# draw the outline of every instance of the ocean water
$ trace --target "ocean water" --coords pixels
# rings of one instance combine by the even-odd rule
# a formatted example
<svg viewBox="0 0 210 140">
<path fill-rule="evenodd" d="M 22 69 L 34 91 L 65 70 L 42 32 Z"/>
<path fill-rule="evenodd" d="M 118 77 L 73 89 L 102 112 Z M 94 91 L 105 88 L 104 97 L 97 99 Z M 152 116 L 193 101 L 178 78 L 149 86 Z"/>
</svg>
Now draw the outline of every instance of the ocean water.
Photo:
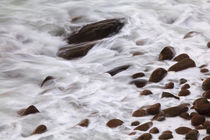
<svg viewBox="0 0 210 140">
<path fill-rule="evenodd" d="M 144 72 L 146 76 L 142 79 L 148 79 L 152 71 L 160 66 L 167 69 L 176 62 L 170 61 L 158 61 L 158 56 L 161 50 L 166 46 L 174 46 L 177 55 L 181 53 L 186 53 L 195 61 L 197 66 L 210 63 L 210 50 L 206 45 L 210 38 L 210 0 L 204 0 L 119 0 L 115 1 L 111 0 L 0 0 L 0 121 L 0 140 L 134 140 L 139 136 L 146 132 L 139 131 L 133 136 L 127 135 L 135 129 L 130 124 L 134 121 L 138 120 L 142 123 L 150 121 L 152 116 L 136 118 L 132 117 L 132 112 L 145 105 L 151 105 L 155 103 L 161 103 L 161 108 L 163 109 L 183 103 L 191 103 L 196 99 L 202 96 L 203 92 L 201 88 L 202 80 L 210 76 L 209 75 L 200 73 L 199 67 L 189 69 L 179 72 L 169 72 L 166 78 L 156 84 L 150 83 L 143 88 L 138 88 L 128 83 L 132 80 L 130 76 L 137 72 Z M 81 58 L 73 60 L 65 60 L 56 56 L 58 49 L 63 46 L 67 45 L 66 41 L 66 37 L 82 26 L 94 22 L 112 18 L 126 18 L 126 24 L 119 34 L 104 40 L 89 51 L 87 55 Z M 185 126 L 193 128 L 189 121 L 184 120 L 179 117 L 173 117 L 161 122 L 154 121 L 153 126 L 159 128 L 160 132 L 167 130 L 173 131 L 174 140 L 179 140 L 184 139 L 184 136 L 176 134 L 174 130 L 178 127 Z M 182 97 L 178 100 L 171 98 L 160 98 L 162 91 L 167 91 L 177 95 L 180 90 L 179 78 L 186 78 L 191 86 L 191 95 Z M 36 106 L 41 113 L 20 117 L 17 113 L 20 109 L 25 108 L 32 104 Z M 113 68 L 124 64 L 128 64 L 132 65 L 129 69 L 118 74 L 112 77 L 105 72 Z M 106 124 L 109 120 L 114 118 L 120 119 L 125 122 L 123 125 L 114 129 L 107 128 Z M 41 124 L 47 125 L 48 131 L 39 135 L 31 135 L 34 129 Z M 89 119 L 91 124 L 86 128 L 76 126 L 82 119 Z M 165 90 L 160 88 L 170 81 L 175 82 L 175 89 Z M 46 76 L 53 76 L 55 79 L 43 87 L 39 87 Z M 138 94 L 145 89 L 150 89 L 153 93 L 153 95 L 142 97 Z M 200 33 L 190 38 L 184 39 L 185 34 L 191 31 L 196 31 Z M 205 130 L 199 130 L 200 134 L 199 139 L 207 135 Z M 144 40 L 147 42 L 143 45 L 135 45 L 138 40 Z M 142 55 L 133 56 L 132 53 L 137 51 L 142 53 Z M 157 139 L 160 134 L 155 134 L 152 138 Z M 77 18 L 77 20 L 71 20 Z"/>
</svg>

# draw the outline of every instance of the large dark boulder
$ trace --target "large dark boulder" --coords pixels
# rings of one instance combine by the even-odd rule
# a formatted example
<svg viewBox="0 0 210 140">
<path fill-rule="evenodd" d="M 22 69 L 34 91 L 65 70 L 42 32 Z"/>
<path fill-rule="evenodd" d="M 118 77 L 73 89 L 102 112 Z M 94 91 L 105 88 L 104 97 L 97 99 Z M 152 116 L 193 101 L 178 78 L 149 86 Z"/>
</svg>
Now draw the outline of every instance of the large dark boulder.
<svg viewBox="0 0 210 140">
<path fill-rule="evenodd" d="M 164 113 L 166 117 L 174 117 L 178 116 L 184 112 L 187 112 L 188 110 L 188 104 L 183 104 L 176 106 L 172 107 L 162 110 Z"/>
<path fill-rule="evenodd" d="M 153 71 L 150 77 L 149 81 L 152 82 L 156 82 L 156 83 L 160 81 L 167 75 L 167 71 L 163 68 L 157 68 L 157 69 Z"/>
<path fill-rule="evenodd" d="M 173 71 L 177 72 L 183 70 L 193 67 L 197 66 L 196 65 L 195 63 L 192 59 L 188 58 L 186 58 L 173 65 L 167 70 L 169 71 Z"/>
<path fill-rule="evenodd" d="M 115 34 L 119 32 L 122 27 L 124 26 L 124 22 L 120 19 L 107 19 L 109 20 L 105 20 L 94 23 L 89 24 L 83 27 L 77 32 L 73 33 L 68 39 L 68 43 L 70 44 L 74 44 L 79 43 L 91 41 L 98 40 L 108 37 Z"/>
</svg>

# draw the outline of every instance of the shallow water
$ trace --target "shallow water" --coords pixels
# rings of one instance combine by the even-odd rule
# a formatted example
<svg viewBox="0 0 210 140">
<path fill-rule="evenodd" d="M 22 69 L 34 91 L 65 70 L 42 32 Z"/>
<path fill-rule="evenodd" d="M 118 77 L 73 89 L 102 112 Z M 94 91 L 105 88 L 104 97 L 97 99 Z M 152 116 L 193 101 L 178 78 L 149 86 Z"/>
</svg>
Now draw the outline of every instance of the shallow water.
<svg viewBox="0 0 210 140">
<path fill-rule="evenodd" d="M 132 85 L 128 84 L 131 80 L 130 76 L 137 72 L 145 72 L 146 76 L 143 79 L 148 79 L 152 71 L 158 67 L 168 68 L 175 62 L 171 61 L 157 61 L 158 56 L 163 47 L 171 45 L 175 48 L 176 54 L 187 53 L 195 61 L 197 66 L 210 63 L 210 50 L 205 47 L 210 37 L 210 1 L 208 0 L 134 0 L 119 0 L 117 1 L 109 0 L 18 0 L 0 0 L 0 100 L 0 140 L 132 140 L 136 138 L 144 132 L 139 131 L 136 135 L 132 136 L 127 135 L 134 130 L 129 124 L 133 121 L 138 120 L 142 123 L 150 120 L 152 116 L 137 118 L 132 117 L 132 112 L 144 105 L 149 105 L 160 102 L 162 106 L 162 109 L 183 103 L 192 103 L 196 97 L 201 97 L 203 92 L 201 88 L 201 78 L 206 78 L 208 75 L 201 74 L 199 68 L 193 68 L 175 73 L 170 71 L 166 78 L 157 84 L 149 84 L 143 88 L 139 89 Z M 87 56 L 74 60 L 65 60 L 56 56 L 57 50 L 61 47 L 66 45 L 65 38 L 75 30 L 80 27 L 89 23 L 112 18 L 120 18 L 122 17 L 126 19 L 126 25 L 119 34 L 106 39 L 88 52 Z M 163 90 L 159 87 L 170 81 L 175 81 L 175 88 L 170 90 L 163 91 L 169 91 L 177 95 L 180 89 L 177 81 L 181 78 L 186 78 L 191 86 L 191 96 L 183 97 L 178 101 L 175 99 L 161 99 L 160 97 Z M 188 122 L 176 116 L 176 118 L 168 118 L 163 122 L 154 122 L 154 126 L 158 127 L 160 131 L 169 130 L 173 131 L 174 139 L 184 139 L 184 136 L 177 135 L 174 130 L 180 126 L 185 126 L 192 127 L 189 120 Z M 41 113 L 36 114 L 23 117 L 18 116 L 17 111 L 32 104 L 39 109 Z M 131 64 L 132 67 L 112 77 L 105 72 L 113 68 L 125 64 Z M 105 124 L 112 118 L 117 118 L 124 121 L 124 125 L 114 129 L 107 128 Z M 38 124 L 44 124 L 48 127 L 48 131 L 40 135 L 29 136 Z M 41 82 L 48 76 L 56 77 L 54 81 L 48 85 L 41 88 Z M 82 120 L 88 118 L 90 122 L 89 128 L 82 128 L 76 125 Z M 143 97 L 139 97 L 139 92 L 145 89 L 150 89 L 154 94 L 150 96 Z M 191 31 L 196 31 L 202 33 L 191 38 L 183 39 L 184 35 Z M 146 39 L 147 43 L 142 46 L 136 45 L 136 41 Z M 204 130 L 200 130 L 200 140 L 207 134 Z M 132 56 L 134 51 L 140 51 L 144 55 Z M 72 23 L 71 19 L 77 17 L 82 17 Z M 157 139 L 159 135 L 153 135 L 153 139 Z"/>
</svg>

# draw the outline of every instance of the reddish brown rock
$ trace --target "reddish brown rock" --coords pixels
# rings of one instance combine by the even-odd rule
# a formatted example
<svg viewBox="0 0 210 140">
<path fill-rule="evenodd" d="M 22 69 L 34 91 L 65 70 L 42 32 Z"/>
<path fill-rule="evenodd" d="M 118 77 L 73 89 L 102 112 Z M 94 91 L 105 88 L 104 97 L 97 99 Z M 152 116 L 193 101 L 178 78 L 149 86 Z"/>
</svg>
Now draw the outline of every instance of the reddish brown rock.
<svg viewBox="0 0 210 140">
<path fill-rule="evenodd" d="M 210 99 L 210 90 L 208 90 L 203 93 L 203 97 L 208 98 L 206 99 Z"/>
<path fill-rule="evenodd" d="M 105 20 L 94 23 L 89 24 L 83 27 L 77 32 L 73 33 L 68 39 L 68 43 L 72 44 L 91 41 L 98 40 L 108 37 L 111 35 L 113 35 L 119 32 L 124 25 L 124 24 L 121 20 L 117 19 L 107 19 L 109 20 Z"/>
<path fill-rule="evenodd" d="M 186 134 L 193 129 L 186 127 L 180 127 L 176 129 L 175 128 L 176 133 L 182 135 Z"/>
<path fill-rule="evenodd" d="M 47 127 L 44 125 L 40 125 L 33 131 L 32 135 L 37 134 L 41 134 L 47 131 Z"/>
<path fill-rule="evenodd" d="M 191 120 L 191 124 L 194 126 L 196 126 L 204 123 L 205 121 L 205 117 L 202 115 L 197 115 L 199 114 L 195 115 L 194 115 Z"/>
<path fill-rule="evenodd" d="M 66 47 L 60 48 L 57 53 L 58 56 L 68 60 L 78 58 L 86 55 L 89 51 L 97 42 L 88 42 L 84 43 L 78 44 L 73 44 Z"/>
<path fill-rule="evenodd" d="M 141 123 L 139 121 L 135 121 L 131 123 L 131 126 L 137 126 Z"/>
<path fill-rule="evenodd" d="M 191 112 L 190 114 L 190 118 L 191 118 L 196 115 L 197 115 L 199 114 L 195 112 Z"/>
<path fill-rule="evenodd" d="M 164 113 L 166 117 L 174 117 L 178 116 L 183 113 L 188 111 L 188 105 L 190 104 L 180 104 L 182 105 L 172 107 L 162 110 Z"/>
<path fill-rule="evenodd" d="M 134 117 L 142 117 L 148 115 L 146 111 L 147 110 L 139 109 L 135 111 L 134 111 L 132 115 Z"/>
<path fill-rule="evenodd" d="M 196 35 L 201 34 L 200 32 L 195 31 L 191 31 L 187 33 L 184 37 L 184 39 L 190 38 Z"/>
<path fill-rule="evenodd" d="M 180 98 L 168 92 L 162 92 L 162 94 L 161 98 L 174 98 L 179 100 Z"/>
<path fill-rule="evenodd" d="M 153 127 L 149 132 L 150 133 L 155 134 L 159 133 L 159 129 L 157 127 Z"/>
<path fill-rule="evenodd" d="M 161 104 L 160 103 L 156 103 L 156 104 L 149 106 L 146 110 L 147 113 L 151 115 L 154 115 L 159 113 L 161 106 Z"/>
<path fill-rule="evenodd" d="M 203 140 L 210 140 L 210 136 L 205 136 L 207 137 L 203 138 Z"/>
<path fill-rule="evenodd" d="M 111 128 L 115 128 L 122 125 L 124 122 L 118 119 L 113 119 L 109 121 L 108 121 L 106 125 Z"/>
<path fill-rule="evenodd" d="M 207 44 L 207 47 L 210 48 L 210 40 Z"/>
<path fill-rule="evenodd" d="M 196 67 L 196 65 L 194 61 L 191 59 L 187 58 L 185 59 L 184 59 L 173 65 L 167 70 L 170 71 L 175 71 L 176 72 L 184 70 L 192 67 Z"/>
<path fill-rule="evenodd" d="M 192 130 L 190 131 L 186 134 L 185 139 L 190 140 L 198 140 L 199 133 L 200 132 L 196 130 Z"/>
<path fill-rule="evenodd" d="M 82 127 L 88 127 L 88 126 L 90 122 L 88 119 L 85 119 L 81 121 L 78 125 Z"/>
<path fill-rule="evenodd" d="M 128 135 L 132 136 L 136 134 L 136 132 L 132 132 L 128 134 Z"/>
<path fill-rule="evenodd" d="M 133 56 L 143 55 L 145 53 L 138 51 L 134 51 L 136 52 L 132 52 Z"/>
<path fill-rule="evenodd" d="M 200 114 L 209 115 L 210 111 L 210 105 L 209 101 L 205 98 L 199 98 L 201 99 L 197 99 L 194 103 L 194 107 L 196 111 Z"/>
<path fill-rule="evenodd" d="M 189 89 L 190 87 L 190 85 L 189 84 L 185 84 L 180 88 L 183 89 Z"/>
<path fill-rule="evenodd" d="M 210 127 L 210 121 L 205 121 L 203 124 L 204 128 Z"/>
<path fill-rule="evenodd" d="M 135 84 L 137 88 L 141 88 L 145 86 L 147 83 L 147 81 L 143 79 L 137 79 L 139 80 L 134 80 L 129 83 L 131 84 Z"/>
<path fill-rule="evenodd" d="M 172 82 L 170 82 L 166 84 L 164 88 L 165 89 L 173 89 L 174 87 L 174 83 Z"/>
<path fill-rule="evenodd" d="M 138 72 L 140 73 L 136 73 L 132 75 L 132 78 L 135 79 L 140 77 L 144 77 L 146 75 L 142 72 Z"/>
<path fill-rule="evenodd" d="M 112 76 L 113 76 L 123 71 L 127 70 L 130 66 L 131 65 L 122 65 L 124 66 L 120 66 L 113 69 L 107 72 L 108 73 Z"/>
<path fill-rule="evenodd" d="M 210 90 L 210 78 L 208 78 L 203 82 L 202 87 L 202 89 L 206 91 L 209 90 Z"/>
<path fill-rule="evenodd" d="M 183 113 L 181 113 L 180 117 L 186 120 L 190 120 L 191 118 L 189 114 L 190 113 L 185 112 Z"/>
<path fill-rule="evenodd" d="M 186 96 L 190 95 L 190 91 L 186 89 L 182 89 L 179 93 L 178 96 Z"/>
<path fill-rule="evenodd" d="M 198 126 L 194 126 L 196 130 L 200 130 L 205 129 L 203 125 L 196 125 Z"/>
<path fill-rule="evenodd" d="M 200 70 L 201 73 L 205 73 L 209 72 L 209 70 L 205 68 L 204 68 Z"/>
<path fill-rule="evenodd" d="M 187 82 L 187 80 L 183 78 L 182 77 L 179 81 L 180 85 L 181 85 Z"/>
<path fill-rule="evenodd" d="M 139 137 L 135 140 L 151 140 L 152 139 L 152 135 L 149 133 L 145 133 L 143 134 Z"/>
<path fill-rule="evenodd" d="M 164 131 L 159 137 L 159 139 L 165 139 L 163 140 L 168 139 L 172 139 L 173 137 L 173 136 L 171 131 Z"/>
<path fill-rule="evenodd" d="M 184 53 L 181 54 L 177 56 L 172 60 L 177 61 L 178 61 L 178 62 L 186 58 L 190 58 L 188 54 Z"/>
<path fill-rule="evenodd" d="M 157 68 L 157 69 L 153 71 L 149 79 L 150 82 L 156 82 L 156 83 L 160 81 L 167 75 L 167 71 L 165 69 L 161 68 Z"/>
<path fill-rule="evenodd" d="M 47 76 L 43 81 L 41 84 L 41 86 L 42 88 L 45 84 L 47 82 L 54 79 L 54 77 L 52 76 Z"/>
<path fill-rule="evenodd" d="M 166 47 L 160 52 L 159 59 L 160 61 L 165 60 L 171 60 L 175 55 L 175 51 L 173 47 L 169 46 L 167 47 Z"/>
<path fill-rule="evenodd" d="M 135 130 L 146 131 L 150 128 L 152 127 L 153 123 L 152 122 L 148 122 L 143 124 L 142 124 L 134 129 Z"/>
<path fill-rule="evenodd" d="M 154 94 L 149 90 L 144 90 L 139 94 L 142 95 L 149 95 Z"/>
<path fill-rule="evenodd" d="M 27 109 L 23 109 L 19 111 L 18 110 L 18 114 L 21 116 L 23 116 L 31 114 L 39 113 L 39 110 L 33 105 L 29 106 Z"/>
</svg>

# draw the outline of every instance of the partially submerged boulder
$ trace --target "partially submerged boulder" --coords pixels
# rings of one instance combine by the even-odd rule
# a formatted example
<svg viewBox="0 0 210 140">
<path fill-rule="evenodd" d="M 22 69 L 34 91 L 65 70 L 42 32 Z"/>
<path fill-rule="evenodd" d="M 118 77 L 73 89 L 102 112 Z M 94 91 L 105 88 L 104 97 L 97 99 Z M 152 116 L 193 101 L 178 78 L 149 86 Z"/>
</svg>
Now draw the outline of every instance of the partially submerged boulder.
<svg viewBox="0 0 210 140">
<path fill-rule="evenodd" d="M 32 114 L 39 113 L 39 110 L 33 105 L 29 106 L 29 107 L 25 109 L 20 109 L 22 110 L 18 111 L 18 113 L 20 116 L 24 116 Z"/>
<path fill-rule="evenodd" d="M 171 60 L 175 55 L 175 49 L 173 47 L 169 46 L 167 47 L 166 47 L 160 52 L 159 59 L 160 61 L 165 60 Z"/>
<path fill-rule="evenodd" d="M 113 76 L 119 73 L 120 72 L 121 72 L 128 69 L 130 66 L 131 65 L 122 65 L 124 66 L 120 66 L 113 69 L 107 72 L 108 73 L 112 76 Z"/>
<path fill-rule="evenodd" d="M 177 72 L 183 70 L 193 67 L 197 66 L 196 65 L 195 62 L 191 59 L 189 58 L 185 58 L 187 59 L 184 59 L 173 65 L 167 70 L 169 71 L 173 71 Z"/>
<path fill-rule="evenodd" d="M 186 58 L 190 58 L 188 54 L 184 53 L 181 54 L 177 56 L 172 60 L 177 61 L 178 61 L 178 62 Z"/>
<path fill-rule="evenodd" d="M 190 104 L 183 104 L 176 106 L 172 107 L 162 110 L 164 113 L 166 117 L 174 117 L 178 116 L 184 112 L 187 112 L 188 110 L 188 105 Z"/>
<path fill-rule="evenodd" d="M 111 128 L 115 128 L 122 125 L 124 122 L 118 119 L 113 119 L 109 121 L 108 121 L 106 125 Z"/>
<path fill-rule="evenodd" d="M 150 77 L 149 81 L 151 82 L 155 82 L 156 83 L 160 81 L 167 75 L 167 71 L 163 68 L 157 68 L 157 69 L 153 71 Z"/>
</svg>

